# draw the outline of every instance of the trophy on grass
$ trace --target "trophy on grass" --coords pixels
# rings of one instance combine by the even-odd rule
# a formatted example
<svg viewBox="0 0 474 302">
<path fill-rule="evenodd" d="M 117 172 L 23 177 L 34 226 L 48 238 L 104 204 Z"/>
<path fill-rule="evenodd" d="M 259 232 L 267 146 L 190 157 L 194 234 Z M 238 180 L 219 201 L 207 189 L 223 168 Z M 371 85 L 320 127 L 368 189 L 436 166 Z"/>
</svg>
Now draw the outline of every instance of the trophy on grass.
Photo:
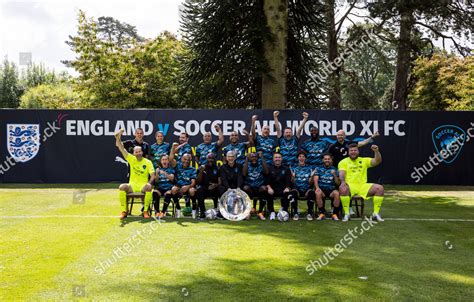
<svg viewBox="0 0 474 302">
<path fill-rule="evenodd" d="M 219 200 L 219 210 L 221 214 L 225 219 L 233 221 L 240 221 L 246 219 L 250 215 L 251 207 L 251 200 L 249 196 L 245 192 L 240 189 L 229 189 L 223 194 Z"/>
</svg>

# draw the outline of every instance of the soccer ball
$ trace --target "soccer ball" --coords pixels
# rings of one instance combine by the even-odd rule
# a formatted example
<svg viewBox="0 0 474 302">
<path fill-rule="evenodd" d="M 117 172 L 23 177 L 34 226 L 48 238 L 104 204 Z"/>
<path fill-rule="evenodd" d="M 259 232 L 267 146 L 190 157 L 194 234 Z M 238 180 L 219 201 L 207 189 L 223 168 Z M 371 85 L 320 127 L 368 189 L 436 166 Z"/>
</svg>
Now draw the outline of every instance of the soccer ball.
<svg viewBox="0 0 474 302">
<path fill-rule="evenodd" d="M 289 213 L 285 211 L 279 211 L 277 215 L 278 220 L 282 222 L 285 222 L 289 220 Z"/>
<path fill-rule="evenodd" d="M 212 220 L 216 219 L 217 215 L 217 211 L 214 209 L 210 209 L 205 212 L 206 219 Z"/>
</svg>

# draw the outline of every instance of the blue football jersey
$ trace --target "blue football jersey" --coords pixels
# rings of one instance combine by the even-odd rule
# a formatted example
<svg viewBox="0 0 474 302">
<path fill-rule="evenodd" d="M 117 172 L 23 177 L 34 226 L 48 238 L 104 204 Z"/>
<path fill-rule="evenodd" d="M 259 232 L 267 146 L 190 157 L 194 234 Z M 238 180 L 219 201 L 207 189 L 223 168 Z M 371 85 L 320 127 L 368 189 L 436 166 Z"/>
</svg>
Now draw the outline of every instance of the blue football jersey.
<svg viewBox="0 0 474 302">
<path fill-rule="evenodd" d="M 163 144 L 159 144 L 155 143 L 151 145 L 150 149 L 150 153 L 152 157 L 152 161 L 155 168 L 156 169 L 159 165 L 162 156 L 164 155 L 168 155 L 170 152 L 170 144 L 165 142 L 161 143 Z"/>
<path fill-rule="evenodd" d="M 295 166 L 297 165 L 298 143 L 298 138 L 295 136 L 293 136 L 289 139 L 287 139 L 282 136 L 281 136 L 278 141 L 279 147 L 280 147 L 279 151 L 282 155 L 283 163 L 284 164 L 288 166 Z"/>
<path fill-rule="evenodd" d="M 324 166 L 320 166 L 317 168 L 317 172 L 316 172 L 319 177 L 318 184 L 321 189 L 329 190 L 331 191 L 335 189 L 336 185 L 334 177 L 331 171 L 334 170 L 336 171 L 336 175 L 339 176 L 338 170 L 333 166 L 327 168 Z"/>
<path fill-rule="evenodd" d="M 310 139 L 309 139 L 303 143 L 301 147 L 302 150 L 305 151 L 307 156 L 306 163 L 307 164 L 313 167 L 319 166 L 323 165 L 322 159 L 324 152 L 325 154 L 328 150 L 330 145 L 330 143 L 324 140 L 318 140 L 314 141 Z"/>
<path fill-rule="evenodd" d="M 217 157 L 218 146 L 216 142 L 215 142 L 207 144 L 203 143 L 199 144 L 196 148 L 196 157 L 198 158 L 200 166 L 201 165 L 205 165 L 207 162 L 207 155 L 210 153 L 214 153 Z"/>
<path fill-rule="evenodd" d="M 190 166 L 188 168 L 184 168 L 180 162 L 176 167 L 176 181 L 177 185 L 181 187 L 181 186 L 190 185 L 192 180 L 192 179 L 196 179 L 197 175 L 197 170 Z"/>
<path fill-rule="evenodd" d="M 298 191 L 302 192 L 306 192 L 310 187 L 310 183 L 311 175 L 312 170 L 310 166 L 306 165 L 302 166 L 298 165 L 292 167 L 292 171 L 295 175 L 294 184 L 295 182 L 295 187 Z"/>
</svg>

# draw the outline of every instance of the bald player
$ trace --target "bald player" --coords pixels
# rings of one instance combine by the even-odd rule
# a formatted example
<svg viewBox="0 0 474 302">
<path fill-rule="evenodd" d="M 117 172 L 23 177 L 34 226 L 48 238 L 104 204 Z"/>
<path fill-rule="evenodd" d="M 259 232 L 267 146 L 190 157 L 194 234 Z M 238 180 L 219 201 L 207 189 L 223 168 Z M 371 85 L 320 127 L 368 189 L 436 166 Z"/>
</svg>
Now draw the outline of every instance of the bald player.
<svg viewBox="0 0 474 302">
<path fill-rule="evenodd" d="M 145 158 L 141 147 L 136 145 L 133 149 L 133 155 L 128 152 L 121 141 L 121 136 L 125 129 L 120 129 L 115 135 L 116 145 L 126 161 L 129 163 L 130 169 L 130 174 L 129 183 L 124 183 L 119 186 L 119 199 L 121 206 L 122 213 L 121 211 L 120 219 L 126 218 L 128 214 L 128 209 L 126 197 L 126 193 L 141 192 L 145 193 L 143 214 L 144 218 L 150 218 L 148 212 L 152 198 L 152 190 L 155 179 L 155 171 L 152 162 Z"/>
<path fill-rule="evenodd" d="M 222 150 L 223 152 L 223 156 L 224 162 L 226 154 L 230 151 L 233 151 L 235 155 L 235 160 L 238 164 L 243 165 L 246 159 L 246 152 L 249 147 L 253 146 L 253 138 L 249 132 L 243 129 L 243 134 L 247 135 L 247 142 L 239 142 L 239 135 L 237 131 L 231 132 L 229 138 L 230 144 L 226 145 Z"/>
<path fill-rule="evenodd" d="M 337 141 L 329 147 L 328 151 L 333 157 L 333 164 L 336 168 L 340 161 L 347 157 L 348 157 L 348 153 L 349 145 L 355 143 L 357 144 L 359 148 L 364 146 L 370 143 L 374 142 L 374 139 L 379 136 L 379 132 L 377 131 L 370 137 L 362 141 L 357 142 L 351 141 L 346 139 L 346 133 L 342 130 L 338 130 L 336 136 Z"/>
<path fill-rule="evenodd" d="M 383 161 L 378 146 L 372 144 L 371 148 L 374 152 L 374 158 L 364 157 L 359 157 L 359 148 L 357 144 L 351 144 L 349 147 L 349 156 L 341 161 L 338 166 L 339 170 L 340 184 L 339 188 L 340 196 L 344 211 L 343 222 L 347 222 L 350 218 L 349 210 L 350 204 L 350 198 L 355 195 L 358 195 L 365 199 L 373 195 L 374 211 L 373 209 L 372 219 L 378 221 L 384 221 L 379 213 L 384 197 L 384 188 L 382 185 L 371 183 L 367 183 L 367 172 L 368 168 L 377 166 Z"/>
<path fill-rule="evenodd" d="M 205 166 L 207 162 L 207 154 L 217 154 L 218 150 L 222 145 L 224 141 L 224 138 L 222 130 L 218 124 L 213 127 L 218 133 L 218 139 L 216 142 L 212 142 L 212 136 L 211 132 L 206 132 L 203 136 L 203 143 L 199 144 L 196 148 L 196 159 L 198 166 L 201 165 Z"/>
</svg>

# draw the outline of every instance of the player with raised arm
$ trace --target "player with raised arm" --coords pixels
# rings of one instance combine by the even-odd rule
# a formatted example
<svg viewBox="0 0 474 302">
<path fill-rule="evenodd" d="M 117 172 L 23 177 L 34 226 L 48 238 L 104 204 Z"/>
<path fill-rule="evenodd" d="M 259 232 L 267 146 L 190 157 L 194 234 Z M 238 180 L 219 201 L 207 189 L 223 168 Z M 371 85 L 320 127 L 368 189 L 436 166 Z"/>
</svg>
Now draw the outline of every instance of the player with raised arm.
<svg viewBox="0 0 474 302">
<path fill-rule="evenodd" d="M 243 132 L 247 137 L 248 140 L 245 142 L 239 142 L 239 135 L 237 131 L 234 131 L 230 133 L 229 141 L 231 142 L 222 149 L 223 153 L 223 158 L 225 162 L 225 156 L 229 151 L 233 151 L 235 155 L 235 159 L 238 164 L 243 165 L 246 159 L 246 152 L 249 147 L 253 146 L 253 140 L 252 136 L 248 131 L 244 130 L 243 131 Z"/>
<path fill-rule="evenodd" d="M 339 192 L 336 187 L 340 184 L 339 175 L 337 169 L 333 165 L 332 158 L 332 154 L 326 153 L 323 157 L 323 166 L 318 167 L 314 179 L 317 205 L 319 210 L 319 215 L 317 220 L 321 220 L 325 219 L 325 212 L 324 198 L 329 197 L 333 201 L 333 205 L 334 209 L 331 216 L 332 220 L 339 221 L 338 214 L 340 210 L 340 196 Z"/>
<path fill-rule="evenodd" d="M 242 172 L 244 177 L 244 186 L 243 190 L 248 194 L 253 201 L 253 207 L 251 213 L 256 213 L 256 202 L 257 198 L 260 199 L 258 214 L 259 219 L 265 220 L 265 216 L 263 210 L 266 202 L 265 198 L 267 193 L 267 188 L 265 184 L 265 174 L 268 174 L 268 169 L 266 163 L 266 161 L 262 159 L 262 152 L 257 153 L 250 153 L 247 157 L 243 166 Z"/>
<path fill-rule="evenodd" d="M 283 133 L 282 133 L 278 118 L 280 111 L 274 111 L 275 126 L 277 134 L 278 140 L 279 151 L 282 155 L 283 159 L 283 164 L 291 168 L 298 164 L 297 156 L 298 158 L 298 147 L 300 138 L 305 125 L 308 119 L 309 114 L 303 111 L 303 118 L 294 136 L 292 133 L 292 129 L 289 127 L 284 128 Z"/>
<path fill-rule="evenodd" d="M 152 197 L 152 190 L 155 177 L 155 171 L 152 162 L 143 156 L 143 152 L 140 146 L 135 146 L 133 149 L 133 155 L 128 152 L 121 141 L 121 136 L 125 129 L 120 129 L 115 135 L 116 145 L 124 158 L 129 163 L 130 173 L 129 183 L 124 183 L 119 186 L 119 199 L 121 206 L 122 213 L 121 211 L 120 219 L 126 218 L 128 214 L 128 207 L 126 197 L 127 193 L 137 192 L 141 192 L 145 193 L 143 214 L 144 218 L 150 218 L 148 212 Z"/>
<path fill-rule="evenodd" d="M 218 133 L 218 139 L 216 142 L 212 142 L 212 134 L 209 132 L 204 133 L 203 138 L 203 143 L 199 144 L 196 148 L 196 161 L 198 165 L 206 165 L 207 161 L 207 155 L 212 153 L 213 154 L 217 154 L 218 150 L 222 145 L 224 141 L 224 136 L 222 130 L 219 125 L 215 125 L 215 128 Z"/>
<path fill-rule="evenodd" d="M 333 166 L 337 167 L 340 161 L 347 157 L 348 157 L 348 153 L 349 145 L 356 143 L 359 148 L 364 146 L 370 143 L 374 142 L 374 139 L 379 136 L 379 132 L 377 131 L 368 138 L 364 140 L 357 142 L 346 139 L 346 135 L 343 130 L 339 130 L 336 134 L 337 141 L 329 147 L 328 151 L 333 157 Z"/>
<path fill-rule="evenodd" d="M 262 127 L 262 135 L 256 134 L 256 121 L 258 118 L 258 116 L 253 114 L 252 119 L 251 130 L 251 134 L 254 139 L 254 142 L 256 147 L 256 151 L 258 152 L 262 151 L 263 157 L 266 161 L 267 165 L 271 165 L 273 161 L 273 154 L 276 148 L 276 144 L 275 139 L 270 137 L 270 128 L 267 124 Z M 275 119 L 275 114 L 273 119 L 277 122 Z"/>
<path fill-rule="evenodd" d="M 358 195 L 365 199 L 370 196 L 373 196 L 374 210 L 372 216 L 372 220 L 384 221 L 379 213 L 384 197 L 384 186 L 377 184 L 367 183 L 367 172 L 368 168 L 378 166 L 382 161 L 382 157 L 380 152 L 378 146 L 372 144 L 371 148 L 374 153 L 374 158 L 364 157 L 359 157 L 359 149 L 357 144 L 353 144 L 349 146 L 349 157 L 342 160 L 339 164 L 340 185 L 339 189 L 344 212 L 343 223 L 350 219 L 349 209 L 351 196 Z"/>
</svg>

